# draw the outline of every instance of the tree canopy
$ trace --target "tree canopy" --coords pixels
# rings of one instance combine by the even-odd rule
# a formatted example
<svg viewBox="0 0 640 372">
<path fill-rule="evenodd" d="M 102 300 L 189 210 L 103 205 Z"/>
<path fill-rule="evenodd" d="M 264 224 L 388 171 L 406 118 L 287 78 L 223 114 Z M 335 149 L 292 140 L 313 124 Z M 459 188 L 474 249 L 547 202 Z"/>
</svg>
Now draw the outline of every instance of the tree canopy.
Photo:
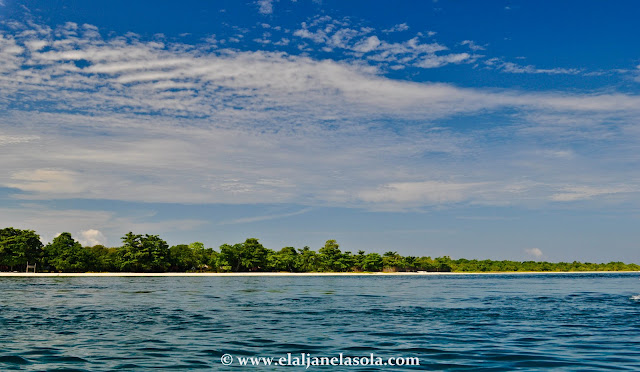
<svg viewBox="0 0 640 372">
<path fill-rule="evenodd" d="M 640 271 L 640 266 L 621 262 L 600 263 L 525 261 L 452 259 L 447 256 L 432 258 L 428 256 L 403 256 L 396 251 L 388 251 L 382 254 L 360 250 L 357 254 L 341 250 L 337 240 L 328 240 L 317 252 L 306 246 L 300 249 L 289 246 L 274 250 L 264 247 L 257 238 L 249 238 L 241 243 L 221 245 L 218 250 L 207 248 L 200 242 L 170 246 L 157 235 L 127 233 L 122 238 L 122 245 L 118 247 L 107 247 L 100 245 L 85 248 L 67 232 L 61 233 L 43 248 L 40 238 L 34 231 L 9 228 L 0 229 L 0 270 L 24 270 L 26 263 L 38 263 L 38 271 L 68 272 L 107 271 L 140 272 L 206 272 L 377 272 L 381 271 L 392 272 L 422 271 L 433 272 L 452 272 L 577 271 Z"/>
<path fill-rule="evenodd" d="M 164 272 L 171 266 L 169 259 L 170 253 L 168 244 L 158 236 L 146 234 L 142 235 L 129 232 L 122 239 L 123 245 L 118 251 L 118 264 L 121 271 L 146 272 Z"/>
<path fill-rule="evenodd" d="M 0 230 L 0 266 L 5 266 L 10 268 L 17 267 L 24 267 L 28 263 L 33 263 L 39 261 L 42 257 L 42 249 L 43 245 L 39 236 L 32 230 L 24 230 L 16 229 L 12 227 L 8 227 Z"/>
<path fill-rule="evenodd" d="M 54 238 L 52 242 L 48 244 L 44 247 L 44 258 L 45 266 L 48 264 L 53 271 L 69 272 L 84 272 L 90 269 L 94 260 L 89 249 L 85 249 L 81 244 L 73 239 L 70 233 L 65 232 Z"/>
</svg>

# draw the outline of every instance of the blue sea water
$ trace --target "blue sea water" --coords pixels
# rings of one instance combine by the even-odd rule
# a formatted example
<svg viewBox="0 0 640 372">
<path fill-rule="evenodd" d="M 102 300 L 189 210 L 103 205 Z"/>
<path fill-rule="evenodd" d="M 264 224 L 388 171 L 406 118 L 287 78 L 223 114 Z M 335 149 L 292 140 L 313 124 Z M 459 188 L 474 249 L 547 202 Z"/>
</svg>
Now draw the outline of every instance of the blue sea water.
<svg viewBox="0 0 640 372">
<path fill-rule="evenodd" d="M 638 274 L 548 274 L 540 275 L 393 276 L 253 277 L 94 277 L 0 278 L 0 370 L 48 371 L 247 370 L 305 370 L 306 366 L 276 367 L 238 366 L 237 357 L 286 357 L 287 353 L 314 357 L 355 356 L 396 357 L 419 357 L 420 367 L 360 366 L 312 366 L 307 370 L 362 371 L 391 370 L 471 370 L 475 371 L 538 370 L 594 371 L 601 370 L 640 370 L 640 283 Z M 232 366 L 224 366 L 220 359 L 223 354 L 233 355 Z"/>
</svg>

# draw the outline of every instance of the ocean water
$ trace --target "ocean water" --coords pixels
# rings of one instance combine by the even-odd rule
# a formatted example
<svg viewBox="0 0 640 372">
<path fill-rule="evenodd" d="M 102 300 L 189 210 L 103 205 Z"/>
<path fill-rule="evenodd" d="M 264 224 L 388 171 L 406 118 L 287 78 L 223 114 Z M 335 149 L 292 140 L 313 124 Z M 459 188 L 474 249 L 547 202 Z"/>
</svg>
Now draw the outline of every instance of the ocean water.
<svg viewBox="0 0 640 372">
<path fill-rule="evenodd" d="M 394 276 L 254 277 L 98 277 L 0 278 L 0 370 L 49 371 L 246 370 L 302 370 L 366 371 L 389 370 L 470 370 L 474 371 L 539 370 L 593 371 L 602 370 L 640 370 L 640 282 L 638 274 L 547 274 L 539 275 Z M 287 357 L 288 352 L 294 357 L 356 357 L 393 358 L 418 357 L 421 365 L 412 367 L 367 366 L 239 366 L 238 357 Z M 226 354 L 231 355 L 231 366 L 223 365 L 220 358 Z"/>
</svg>

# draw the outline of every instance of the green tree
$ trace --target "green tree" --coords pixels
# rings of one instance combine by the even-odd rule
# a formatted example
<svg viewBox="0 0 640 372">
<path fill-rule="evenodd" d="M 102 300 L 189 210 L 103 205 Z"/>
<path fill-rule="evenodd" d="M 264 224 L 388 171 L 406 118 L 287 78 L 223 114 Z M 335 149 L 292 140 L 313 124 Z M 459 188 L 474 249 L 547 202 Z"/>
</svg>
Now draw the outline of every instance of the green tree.
<svg viewBox="0 0 640 372">
<path fill-rule="evenodd" d="M 451 267 L 452 263 L 451 258 L 448 256 L 442 256 L 444 257 L 439 257 L 435 259 L 435 261 L 436 271 L 443 272 L 448 272 L 453 271 Z"/>
<path fill-rule="evenodd" d="M 190 248 L 190 246 L 183 244 L 179 244 L 181 245 L 176 245 L 169 248 L 169 259 L 170 267 L 171 271 L 184 272 L 195 269 L 199 265 L 198 259 L 194 250 Z"/>
<path fill-rule="evenodd" d="M 352 271 L 355 265 L 356 261 L 355 256 L 354 257 L 350 251 L 346 251 L 344 252 L 343 252 L 338 261 L 339 266 L 338 270 L 342 272 L 345 271 Z"/>
<path fill-rule="evenodd" d="M 424 256 L 416 259 L 414 263 L 417 270 L 432 272 L 437 270 L 435 265 L 433 261 L 430 256 L 424 257 Z"/>
<path fill-rule="evenodd" d="M 354 262 L 354 270 L 359 271 L 360 271 L 364 270 L 363 265 L 366 256 L 365 251 L 361 250 L 359 250 L 357 255 L 353 256 Z"/>
<path fill-rule="evenodd" d="M 242 244 L 241 251 L 241 260 L 244 271 L 264 271 L 267 267 L 267 257 L 270 251 L 264 247 L 256 238 L 249 238 Z"/>
<path fill-rule="evenodd" d="M 244 272 L 249 271 L 263 271 L 267 269 L 268 265 L 267 259 L 270 251 L 260 244 L 257 238 L 249 238 L 243 243 L 236 244 L 232 246 L 228 244 L 223 244 L 220 248 L 220 253 L 218 257 L 218 265 L 222 271 Z"/>
<path fill-rule="evenodd" d="M 406 257 L 402 257 L 402 265 L 404 270 L 407 271 L 413 271 L 417 270 L 416 265 L 416 263 L 417 257 L 413 256 L 404 256 Z"/>
<path fill-rule="evenodd" d="M 44 248 L 44 260 L 54 271 L 69 272 L 86 272 L 95 260 L 90 250 L 86 249 L 78 242 L 73 239 L 70 233 L 64 232 L 55 237 L 51 243 L 47 244 Z"/>
<path fill-rule="evenodd" d="M 22 230 L 9 227 L 0 230 L 0 266 L 6 266 L 11 270 L 17 266 L 24 268 L 28 262 L 33 263 L 39 262 L 41 258 L 43 245 L 39 236 L 32 230 Z"/>
<path fill-rule="evenodd" d="M 202 264 L 201 264 L 199 269 L 201 270 L 205 269 L 211 271 L 218 271 L 220 270 L 218 265 L 219 263 L 219 253 L 214 250 L 215 249 L 210 248 L 206 248 L 205 251 L 206 262 Z"/>
<path fill-rule="evenodd" d="M 119 252 L 119 267 L 121 271 L 144 272 L 163 272 L 167 270 L 169 266 L 169 248 L 167 243 L 156 235 L 139 235 L 129 232 L 122 238 L 123 244 Z"/>
<path fill-rule="evenodd" d="M 319 256 L 316 252 L 312 250 L 307 246 L 306 246 L 298 250 L 299 254 L 298 253 L 297 266 L 301 272 L 310 272 L 319 271 Z"/>
<path fill-rule="evenodd" d="M 327 240 L 324 246 L 318 250 L 320 262 L 320 269 L 323 271 L 341 271 L 341 265 L 339 261 L 342 255 L 342 253 L 336 240 Z"/>
<path fill-rule="evenodd" d="M 91 261 L 88 270 L 92 271 L 101 272 L 111 272 L 120 270 L 116 263 L 119 261 L 118 254 L 118 248 L 109 248 L 102 245 L 96 245 L 91 247 L 87 247 L 85 248 L 91 252 Z"/>
<path fill-rule="evenodd" d="M 298 267 L 298 254 L 297 250 L 293 247 L 283 247 L 280 251 L 276 252 L 272 252 L 269 256 L 269 269 L 276 271 L 284 271 L 293 272 L 297 271 Z"/>
<path fill-rule="evenodd" d="M 390 271 L 400 271 L 404 270 L 402 257 L 396 252 L 392 251 L 388 251 L 383 254 L 383 264 L 386 269 Z"/>
<path fill-rule="evenodd" d="M 375 272 L 382 271 L 384 263 L 383 262 L 383 257 L 376 253 L 370 253 L 365 255 L 362 263 L 362 268 L 364 271 Z"/>
<path fill-rule="evenodd" d="M 194 242 L 187 245 L 193 252 L 196 262 L 194 266 L 198 270 L 206 268 L 210 266 L 211 255 L 212 249 L 207 250 L 202 242 Z"/>
<path fill-rule="evenodd" d="M 228 244 L 224 244 L 220 246 L 220 252 L 217 258 L 217 266 L 221 272 L 227 272 L 232 271 L 236 272 L 239 271 L 241 266 L 240 254 L 241 248 L 239 243 L 233 246 Z"/>
</svg>

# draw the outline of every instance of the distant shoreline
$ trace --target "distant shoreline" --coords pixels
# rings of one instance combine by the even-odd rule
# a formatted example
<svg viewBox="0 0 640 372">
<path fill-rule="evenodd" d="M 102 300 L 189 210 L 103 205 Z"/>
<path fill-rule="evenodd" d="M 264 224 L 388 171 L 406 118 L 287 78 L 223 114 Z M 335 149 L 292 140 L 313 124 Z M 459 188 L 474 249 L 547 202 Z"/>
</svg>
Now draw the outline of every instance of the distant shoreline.
<svg viewBox="0 0 640 372">
<path fill-rule="evenodd" d="M 269 276 L 276 277 L 299 276 L 425 276 L 456 275 L 516 275 L 539 274 L 591 274 L 636 273 L 640 273 L 640 271 L 565 271 L 561 272 L 537 271 L 531 272 L 520 271 L 516 272 L 426 272 L 422 273 L 414 272 L 396 272 L 392 273 L 378 272 L 322 272 L 314 273 L 264 272 L 247 272 L 225 273 L 143 273 L 121 272 L 93 273 L 34 273 L 0 272 L 0 277 L 264 277 Z"/>
</svg>

